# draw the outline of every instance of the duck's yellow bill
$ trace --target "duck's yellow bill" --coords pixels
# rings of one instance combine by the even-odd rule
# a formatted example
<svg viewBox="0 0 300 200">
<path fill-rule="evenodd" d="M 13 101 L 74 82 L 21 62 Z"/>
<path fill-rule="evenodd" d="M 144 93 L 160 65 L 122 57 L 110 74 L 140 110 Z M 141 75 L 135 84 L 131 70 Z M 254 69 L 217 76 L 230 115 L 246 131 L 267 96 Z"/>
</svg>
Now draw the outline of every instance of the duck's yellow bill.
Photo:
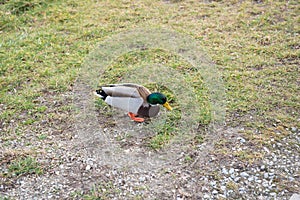
<svg viewBox="0 0 300 200">
<path fill-rule="evenodd" d="M 167 102 L 162 105 L 168 110 L 172 110 L 172 108 L 169 104 L 168 102 Z"/>
</svg>

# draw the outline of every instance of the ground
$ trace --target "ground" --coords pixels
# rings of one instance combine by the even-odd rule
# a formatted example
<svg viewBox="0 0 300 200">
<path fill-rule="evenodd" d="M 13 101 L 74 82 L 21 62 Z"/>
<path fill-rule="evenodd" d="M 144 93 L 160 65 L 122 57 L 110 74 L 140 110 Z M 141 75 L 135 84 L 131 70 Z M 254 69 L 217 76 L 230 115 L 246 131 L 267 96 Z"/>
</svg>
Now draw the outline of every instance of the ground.
<svg viewBox="0 0 300 200">
<path fill-rule="evenodd" d="M 0 2 L 0 32 L 1 36 L 0 51 L 0 166 L 0 199 L 288 199 L 295 193 L 299 193 L 300 142 L 299 55 L 299 5 L 297 1 L 207 1 L 160 1 L 146 0 L 141 2 L 129 1 L 77 1 L 5 0 Z M 158 117 L 142 124 L 131 122 L 124 112 L 111 109 L 92 95 L 92 91 L 99 85 L 110 82 L 141 81 L 153 74 L 159 74 L 151 78 L 156 83 L 146 83 L 153 90 L 158 89 L 165 92 L 174 108 L 172 112 L 162 111 Z M 116 35 L 126 36 L 132 30 L 154 30 L 171 30 L 191 39 L 190 48 L 178 48 L 177 53 L 169 51 L 171 46 L 154 49 L 140 44 L 125 47 L 130 50 L 122 54 L 110 54 L 109 45 L 115 48 L 122 44 L 122 37 L 116 40 Z M 212 70 L 206 78 L 205 68 L 196 68 L 208 62 Z M 193 55 L 188 54 L 197 48 L 196 59 L 200 58 L 202 64 L 193 63 Z M 108 66 L 97 66 L 111 55 Z M 221 101 L 221 112 L 214 108 Z M 215 91 L 222 91 L 226 95 L 215 95 Z M 178 93 L 179 85 L 185 90 Z M 184 104 L 193 99 L 193 104 Z M 173 81 L 173 85 L 163 84 Z M 192 126 L 179 125 L 185 123 Z"/>
</svg>

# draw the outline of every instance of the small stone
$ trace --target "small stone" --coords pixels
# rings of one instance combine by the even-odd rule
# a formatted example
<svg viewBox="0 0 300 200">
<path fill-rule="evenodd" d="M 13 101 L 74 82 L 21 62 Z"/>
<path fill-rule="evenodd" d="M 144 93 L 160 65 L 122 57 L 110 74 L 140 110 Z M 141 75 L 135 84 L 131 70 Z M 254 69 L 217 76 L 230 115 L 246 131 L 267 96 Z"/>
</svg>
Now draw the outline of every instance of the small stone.
<svg viewBox="0 0 300 200">
<path fill-rule="evenodd" d="M 289 169 L 285 168 L 284 167 L 284 171 L 288 173 L 290 172 Z"/>
<path fill-rule="evenodd" d="M 282 146 L 282 144 L 278 142 L 277 144 L 278 146 Z"/>
<path fill-rule="evenodd" d="M 267 188 L 268 187 L 268 183 L 267 182 L 263 182 L 262 185 L 263 187 Z"/>
<path fill-rule="evenodd" d="M 248 178 L 248 181 L 251 182 L 254 180 L 253 176 L 252 176 Z"/>
<path fill-rule="evenodd" d="M 125 185 L 125 180 L 121 179 L 118 179 L 118 183 L 121 185 Z"/>
<path fill-rule="evenodd" d="M 270 165 L 272 166 L 274 163 L 273 161 L 270 161 L 269 164 Z"/>
<path fill-rule="evenodd" d="M 290 180 L 288 181 L 295 181 L 295 178 L 291 177 L 287 178 Z"/>
<path fill-rule="evenodd" d="M 276 194 L 277 193 L 274 192 L 270 193 L 270 196 L 276 196 Z"/>
<path fill-rule="evenodd" d="M 245 188 L 241 187 L 240 189 L 239 187 L 239 192 L 241 193 L 245 193 Z"/>
<path fill-rule="evenodd" d="M 262 183 L 262 180 L 258 179 L 254 182 L 261 183 Z"/>
<path fill-rule="evenodd" d="M 232 190 L 228 190 L 227 193 L 228 194 L 234 193 L 234 191 Z"/>
<path fill-rule="evenodd" d="M 297 128 L 295 127 L 291 127 L 291 130 L 293 133 L 297 131 Z"/>
<path fill-rule="evenodd" d="M 211 181 L 210 184 L 213 188 L 214 187 L 216 186 L 216 181 Z"/>
<path fill-rule="evenodd" d="M 238 182 L 240 179 L 240 177 L 235 177 L 234 180 L 236 182 Z"/>
<path fill-rule="evenodd" d="M 230 168 L 229 173 L 229 174 L 233 174 L 235 170 L 232 168 Z"/>
<path fill-rule="evenodd" d="M 217 190 L 213 190 L 212 193 L 214 195 L 218 194 L 218 191 Z"/>
<path fill-rule="evenodd" d="M 248 173 L 244 172 L 243 171 L 240 175 L 243 177 L 248 177 L 250 175 Z"/>
<path fill-rule="evenodd" d="M 269 178 L 269 174 L 268 173 L 264 173 L 264 178 L 267 179 Z"/>
<path fill-rule="evenodd" d="M 268 153 L 270 153 L 269 149 L 267 147 L 263 147 L 264 150 Z"/>
<path fill-rule="evenodd" d="M 143 182 L 147 179 L 146 178 L 142 176 L 142 177 L 139 178 L 140 183 L 141 182 Z"/>
<path fill-rule="evenodd" d="M 242 143 L 245 143 L 246 141 L 244 138 L 240 137 L 236 138 Z"/>
<path fill-rule="evenodd" d="M 228 174 L 228 170 L 225 168 L 222 169 L 222 174 L 228 175 L 226 174 Z"/>
<path fill-rule="evenodd" d="M 86 168 L 87 171 L 91 169 L 92 168 L 91 165 L 87 165 Z"/>
<path fill-rule="evenodd" d="M 223 191 L 227 190 L 226 189 L 226 186 L 222 186 L 219 188 Z"/>
<path fill-rule="evenodd" d="M 202 197 L 205 199 L 211 199 L 210 196 L 211 195 L 206 194 Z"/>
</svg>

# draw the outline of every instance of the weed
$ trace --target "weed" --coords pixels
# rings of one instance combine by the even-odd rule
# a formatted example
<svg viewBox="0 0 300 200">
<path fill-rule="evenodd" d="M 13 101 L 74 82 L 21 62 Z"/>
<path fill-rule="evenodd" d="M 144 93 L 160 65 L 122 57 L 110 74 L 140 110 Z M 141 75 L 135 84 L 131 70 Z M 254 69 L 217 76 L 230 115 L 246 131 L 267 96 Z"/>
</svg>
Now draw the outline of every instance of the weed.
<svg viewBox="0 0 300 200">
<path fill-rule="evenodd" d="M 237 191 L 238 189 L 238 188 L 237 184 L 231 181 L 229 181 L 226 186 L 226 188 L 230 190 Z"/>
<path fill-rule="evenodd" d="M 8 176 L 18 176 L 30 174 L 35 174 L 39 175 L 43 173 L 43 170 L 39 163 L 36 160 L 36 159 L 29 156 L 27 157 L 18 159 L 13 161 L 8 167 Z"/>
<path fill-rule="evenodd" d="M 86 194 L 82 194 L 81 192 L 76 192 L 72 194 L 73 199 L 74 198 L 76 198 L 80 197 L 81 199 L 90 200 L 105 200 L 110 199 L 113 195 L 113 197 L 117 196 L 120 192 L 117 188 L 115 188 L 111 182 L 106 182 L 108 183 L 101 183 L 97 185 L 94 185 L 92 189 Z"/>
</svg>

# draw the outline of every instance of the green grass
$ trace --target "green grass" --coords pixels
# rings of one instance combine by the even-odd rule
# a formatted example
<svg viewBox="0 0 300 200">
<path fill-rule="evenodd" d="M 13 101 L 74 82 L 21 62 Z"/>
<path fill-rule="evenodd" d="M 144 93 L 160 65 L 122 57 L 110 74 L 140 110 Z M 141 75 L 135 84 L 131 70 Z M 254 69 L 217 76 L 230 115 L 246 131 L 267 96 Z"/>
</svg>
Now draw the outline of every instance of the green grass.
<svg viewBox="0 0 300 200">
<path fill-rule="evenodd" d="M 0 200 L 11 200 L 13 198 L 5 197 L 1 197 L 0 195 Z"/>
<path fill-rule="evenodd" d="M 107 200 L 112 198 L 110 197 L 114 197 L 117 196 L 120 192 L 112 183 L 108 182 L 107 183 L 103 183 L 96 185 L 93 186 L 93 187 L 88 193 L 84 194 L 77 192 L 73 193 L 72 196 L 74 198 L 78 198 L 86 200 Z"/>
<path fill-rule="evenodd" d="M 87 53 L 94 48 L 92 44 L 102 41 L 107 35 L 135 27 L 142 21 L 151 26 L 156 26 L 160 23 L 191 35 L 198 40 L 223 72 L 227 90 L 228 106 L 228 119 L 237 113 L 243 118 L 250 114 L 254 115 L 267 126 L 272 123 L 272 119 L 280 118 L 287 126 L 299 126 L 297 121 L 299 106 L 299 99 L 294 94 L 298 92 L 297 80 L 298 74 L 297 70 L 299 54 L 296 36 L 300 29 L 294 23 L 300 18 L 295 14 L 297 6 L 296 1 L 285 2 L 273 1 L 265 2 L 261 4 L 249 1 L 240 2 L 234 1 L 202 3 L 182 1 L 167 4 L 162 1 L 146 1 L 138 5 L 129 1 L 119 2 L 104 2 L 50 1 L 3 1 L 1 11 L 2 22 L 1 27 L 1 76 L 0 80 L 1 96 L 1 103 L 7 106 L 1 115 L 1 121 L 9 121 L 25 110 L 33 111 L 31 115 L 35 113 L 36 104 L 32 102 L 39 96 L 45 95 L 45 91 L 51 91 L 55 94 L 69 90 L 78 74 L 78 70 Z M 176 68 L 179 64 L 174 57 L 158 50 L 138 54 L 133 53 L 117 60 L 113 67 L 116 71 L 118 65 L 136 64 L 141 59 L 146 62 L 158 58 L 159 62 L 163 61 Z M 115 82 L 122 71 L 121 67 L 115 78 L 108 76 L 106 82 Z M 199 100 L 203 96 L 199 93 Z M 180 6 L 186 8 L 180 10 Z M 210 119 L 202 119 L 207 122 Z M 281 110 L 280 114 L 275 111 Z M 134 9 L 130 8 L 131 3 Z"/>
<path fill-rule="evenodd" d="M 36 160 L 36 159 L 29 156 L 15 160 L 11 163 L 8 166 L 8 172 L 7 176 L 11 177 L 18 176 L 26 175 L 30 174 L 34 174 L 41 175 L 43 172 L 43 170 L 39 163 Z"/>
<path fill-rule="evenodd" d="M 282 135 L 275 134 L 274 124 L 285 129 L 300 127 L 299 70 L 300 61 L 299 38 L 300 29 L 299 22 L 299 1 L 282 1 L 276 0 L 262 1 L 238 0 L 202 1 L 191 0 L 177 1 L 146 0 L 138 3 L 130 0 L 119 1 L 31 0 L 1 0 L 0 6 L 0 137 L 5 139 L 5 148 L 13 148 L 8 140 L 24 137 L 33 130 L 39 140 L 47 140 L 46 135 L 40 135 L 37 126 L 41 121 L 46 119 L 58 126 L 64 126 L 71 118 L 63 117 L 62 113 L 69 116 L 72 110 L 70 101 L 66 101 L 64 95 L 72 90 L 86 56 L 97 47 L 97 44 L 116 33 L 139 27 L 159 27 L 170 28 L 195 38 L 211 58 L 222 75 L 225 84 L 227 101 L 226 124 L 230 127 L 234 126 L 246 128 L 240 134 L 259 147 L 266 145 L 270 137 L 280 141 Z M 149 63 L 164 64 L 184 75 L 194 88 L 201 114 L 197 120 L 201 125 L 210 124 L 209 94 L 200 73 L 190 69 L 190 65 L 178 57 L 160 49 L 154 49 L 130 53 L 121 56 L 108 66 L 112 72 L 106 71 L 104 78 L 99 83 L 113 83 L 121 80 L 123 74 L 130 70 Z M 168 116 L 169 120 L 164 126 L 158 128 L 157 135 L 149 139 L 149 143 L 155 150 L 167 144 L 176 133 L 176 124 L 180 113 L 175 111 Z M 33 158 L 17 161 L 10 166 L 10 174 L 24 174 L 39 173 L 40 168 Z M 238 157 L 243 160 L 250 161 L 261 156 L 254 152 L 242 152 Z M 169 93 L 169 97 L 176 108 L 177 97 Z M 204 136 L 196 137 L 194 143 L 202 142 Z M 220 148 L 219 154 L 226 154 L 228 150 Z M 49 123 L 41 126 L 49 127 Z"/>
</svg>

